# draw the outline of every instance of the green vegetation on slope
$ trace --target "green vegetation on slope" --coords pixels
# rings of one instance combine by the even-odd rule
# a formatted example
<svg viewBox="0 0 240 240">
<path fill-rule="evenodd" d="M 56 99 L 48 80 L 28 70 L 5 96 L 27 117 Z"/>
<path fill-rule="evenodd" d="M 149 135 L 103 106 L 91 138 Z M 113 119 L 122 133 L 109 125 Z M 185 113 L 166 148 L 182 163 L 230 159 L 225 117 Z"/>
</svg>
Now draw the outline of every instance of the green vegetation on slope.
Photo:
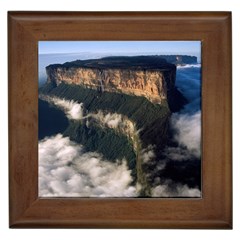
<svg viewBox="0 0 240 240">
<path fill-rule="evenodd" d="M 113 113 L 115 112 L 127 116 L 131 120 L 136 123 L 137 129 L 141 129 L 140 133 L 140 137 L 143 142 L 143 147 L 150 145 L 148 144 L 156 145 L 158 149 L 162 148 L 166 142 L 167 137 L 168 125 L 168 120 L 170 116 L 170 111 L 167 102 L 163 102 L 161 105 L 152 103 L 143 97 L 139 97 L 113 92 L 103 92 L 101 93 L 93 89 L 82 87 L 84 86 L 66 84 L 62 83 L 56 87 L 52 85 L 47 84 L 40 89 L 40 93 L 47 94 L 75 101 L 84 103 L 84 108 L 91 112 L 96 112 L 99 110 L 105 110 Z"/>
<path fill-rule="evenodd" d="M 140 196 L 150 196 L 150 191 L 143 166 L 143 159 L 139 154 L 141 150 L 149 145 L 153 145 L 156 146 L 155 151 L 157 160 L 161 154 L 161 149 L 165 146 L 168 136 L 168 128 L 170 113 L 167 102 L 163 102 L 162 104 L 153 104 L 145 98 L 113 92 L 100 92 L 96 90 L 77 85 L 73 85 L 61 83 L 58 87 L 50 83 L 44 86 L 40 89 L 40 93 L 75 101 L 84 103 L 84 109 L 90 112 L 96 112 L 100 110 L 107 112 L 122 114 L 127 117 L 136 124 L 136 128 L 140 130 L 138 138 L 132 141 L 137 141 L 137 152 L 133 147 L 133 143 L 127 136 L 118 133 L 113 129 L 100 127 L 96 125 L 87 126 L 81 121 L 70 121 L 69 126 L 64 133 L 64 136 L 69 136 L 71 140 L 75 141 L 84 145 L 87 151 L 96 151 L 103 154 L 105 159 L 112 161 L 119 159 L 126 158 L 130 170 L 131 168 L 134 182 L 138 181 L 142 185 L 142 189 Z"/>
</svg>

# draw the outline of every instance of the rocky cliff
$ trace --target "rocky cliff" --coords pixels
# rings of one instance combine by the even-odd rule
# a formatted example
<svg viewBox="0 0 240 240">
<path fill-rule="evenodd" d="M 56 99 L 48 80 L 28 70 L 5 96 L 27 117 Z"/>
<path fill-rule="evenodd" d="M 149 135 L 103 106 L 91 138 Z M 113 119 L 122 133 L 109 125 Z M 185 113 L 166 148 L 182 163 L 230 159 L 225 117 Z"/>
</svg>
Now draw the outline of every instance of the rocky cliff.
<svg viewBox="0 0 240 240">
<path fill-rule="evenodd" d="M 46 68 L 48 79 L 48 83 L 53 83 L 58 86 L 60 83 L 75 84 L 100 91 L 115 92 L 138 96 L 143 96 L 155 103 L 161 103 L 163 99 L 167 98 L 169 92 L 173 91 L 175 87 L 176 67 L 174 64 L 169 63 L 164 59 L 158 56 L 139 56 L 135 57 L 108 57 L 100 59 L 86 60 L 83 61 L 79 60 L 72 62 L 68 62 L 64 64 L 56 64 L 47 66 Z"/>
<path fill-rule="evenodd" d="M 63 99 L 77 104 L 81 103 L 84 109 L 83 111 L 84 117 L 80 121 L 70 120 L 67 128 L 60 133 L 68 137 L 73 141 L 84 145 L 85 150 L 101 153 L 107 160 L 113 162 L 117 159 L 127 159 L 127 163 L 132 175 L 134 183 L 138 182 L 141 187 L 140 196 L 150 196 L 149 186 L 144 167 L 145 155 L 145 150 L 151 148 L 152 156 L 151 161 L 162 159 L 162 151 L 169 139 L 169 120 L 172 112 L 181 108 L 184 103 L 184 98 L 181 94 L 175 87 L 176 71 L 176 66 L 168 62 L 164 59 L 158 56 L 139 56 L 137 57 L 110 57 L 99 59 L 69 62 L 64 64 L 58 64 L 50 65 L 46 68 L 48 78 L 47 83 L 39 89 L 39 93 L 46 97 Z M 102 119 L 104 124 L 99 123 L 93 116 L 99 115 L 100 113 L 104 116 L 117 115 L 131 123 L 129 128 L 121 120 L 119 124 L 119 128 L 105 127 L 106 118 Z M 114 124 L 119 120 L 115 117 Z M 39 105 L 40 111 L 44 106 Z"/>
</svg>

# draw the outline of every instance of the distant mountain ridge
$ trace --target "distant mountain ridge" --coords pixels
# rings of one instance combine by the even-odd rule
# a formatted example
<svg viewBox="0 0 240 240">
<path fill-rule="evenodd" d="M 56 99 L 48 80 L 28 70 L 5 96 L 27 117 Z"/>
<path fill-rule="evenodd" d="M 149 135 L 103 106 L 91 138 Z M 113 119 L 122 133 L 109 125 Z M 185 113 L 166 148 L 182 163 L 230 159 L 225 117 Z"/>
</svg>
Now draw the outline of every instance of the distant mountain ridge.
<svg viewBox="0 0 240 240">
<path fill-rule="evenodd" d="M 148 56 L 143 55 L 139 56 L 112 56 L 94 59 L 81 60 L 77 60 L 69 62 L 62 64 L 52 64 L 48 66 L 55 67 L 62 67 L 60 66 L 69 67 L 74 67 L 97 68 L 104 69 L 107 68 L 127 68 L 136 69 L 140 68 L 147 69 L 157 69 L 166 67 L 169 68 L 169 63 L 174 64 L 197 64 L 197 57 L 193 56 L 185 55 L 150 55 Z"/>
</svg>

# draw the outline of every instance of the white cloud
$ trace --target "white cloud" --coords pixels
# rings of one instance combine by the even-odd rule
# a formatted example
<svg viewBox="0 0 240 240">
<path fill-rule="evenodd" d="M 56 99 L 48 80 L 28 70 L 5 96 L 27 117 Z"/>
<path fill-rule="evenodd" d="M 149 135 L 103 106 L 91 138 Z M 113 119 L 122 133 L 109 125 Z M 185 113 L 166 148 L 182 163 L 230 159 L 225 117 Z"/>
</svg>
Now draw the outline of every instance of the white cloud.
<svg viewBox="0 0 240 240">
<path fill-rule="evenodd" d="M 82 119 L 83 117 L 83 103 L 79 103 L 72 100 L 68 101 L 70 100 L 62 99 L 57 97 L 53 97 L 42 95 L 38 96 L 43 100 L 44 100 L 55 105 L 64 111 L 66 115 L 69 119 L 78 120 Z"/>
<path fill-rule="evenodd" d="M 178 161 L 194 159 L 197 157 L 194 155 L 195 151 L 193 152 L 192 152 L 187 149 L 183 147 L 177 146 L 179 147 L 166 147 L 164 150 L 164 151 L 163 155 L 166 156 L 167 159 L 172 159 L 170 160 Z"/>
<path fill-rule="evenodd" d="M 131 172 L 128 168 L 125 160 L 112 163 L 104 160 L 100 154 L 93 152 L 84 152 L 82 146 L 70 141 L 68 137 L 64 137 L 60 134 L 59 134 L 50 138 L 46 138 L 39 142 L 39 196 L 42 197 L 117 197 L 133 197 L 137 195 L 136 186 L 129 186 L 132 182 Z"/>
<path fill-rule="evenodd" d="M 170 182 L 165 183 L 167 184 L 162 184 L 157 186 L 152 189 L 152 196 L 155 197 L 201 197 L 201 193 L 199 189 L 197 188 L 190 188 L 186 185 L 178 184 L 177 185 L 174 189 L 170 187 Z"/>
<path fill-rule="evenodd" d="M 92 117 L 96 119 L 101 123 L 111 128 L 115 128 L 120 127 L 118 126 L 122 123 L 123 119 L 121 114 L 113 113 L 115 114 L 109 113 L 105 114 L 101 111 L 99 111 L 95 114 L 91 114 Z"/>
<path fill-rule="evenodd" d="M 179 65 L 178 64 L 177 69 L 192 68 L 201 68 L 201 64 L 197 63 L 199 64 L 191 64 Z"/>
<path fill-rule="evenodd" d="M 106 113 L 100 110 L 96 113 L 90 113 L 85 117 L 91 117 L 95 119 L 99 124 L 105 127 L 107 127 L 117 129 L 123 133 L 132 133 L 137 130 L 135 130 L 135 124 L 131 121 L 125 116 L 121 114 L 115 113 Z"/>
<path fill-rule="evenodd" d="M 201 153 L 201 112 L 199 111 L 192 115 L 184 114 L 173 114 L 172 118 L 171 119 L 171 125 L 174 130 L 175 130 L 174 139 L 178 142 L 180 146 L 186 147 L 189 151 L 190 153 L 188 154 L 192 154 L 197 157 L 200 157 Z"/>
<path fill-rule="evenodd" d="M 143 149 L 142 149 L 141 153 L 141 157 L 143 161 L 143 163 L 147 163 L 154 159 L 155 158 L 154 147 L 151 145 L 150 144 L 147 148 Z"/>
</svg>

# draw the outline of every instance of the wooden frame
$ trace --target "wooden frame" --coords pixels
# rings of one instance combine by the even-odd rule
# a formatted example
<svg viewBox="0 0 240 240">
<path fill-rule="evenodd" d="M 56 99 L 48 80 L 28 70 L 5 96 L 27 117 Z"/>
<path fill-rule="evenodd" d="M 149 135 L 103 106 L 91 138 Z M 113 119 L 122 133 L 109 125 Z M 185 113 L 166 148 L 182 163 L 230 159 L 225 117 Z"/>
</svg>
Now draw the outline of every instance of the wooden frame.
<svg viewBox="0 0 240 240">
<path fill-rule="evenodd" d="M 55 228 L 196 228 L 215 228 L 232 229 L 232 210 L 231 115 L 231 13 L 227 12 L 164 12 L 105 13 L 63 12 L 9 12 L 8 16 L 9 66 L 9 167 L 10 197 L 10 228 L 34 228 L 38 227 Z M 202 40 L 202 141 L 203 199 L 142 199 L 122 198 L 118 199 L 78 198 L 68 198 L 38 199 L 38 137 L 38 44 L 38 40 Z"/>
</svg>

